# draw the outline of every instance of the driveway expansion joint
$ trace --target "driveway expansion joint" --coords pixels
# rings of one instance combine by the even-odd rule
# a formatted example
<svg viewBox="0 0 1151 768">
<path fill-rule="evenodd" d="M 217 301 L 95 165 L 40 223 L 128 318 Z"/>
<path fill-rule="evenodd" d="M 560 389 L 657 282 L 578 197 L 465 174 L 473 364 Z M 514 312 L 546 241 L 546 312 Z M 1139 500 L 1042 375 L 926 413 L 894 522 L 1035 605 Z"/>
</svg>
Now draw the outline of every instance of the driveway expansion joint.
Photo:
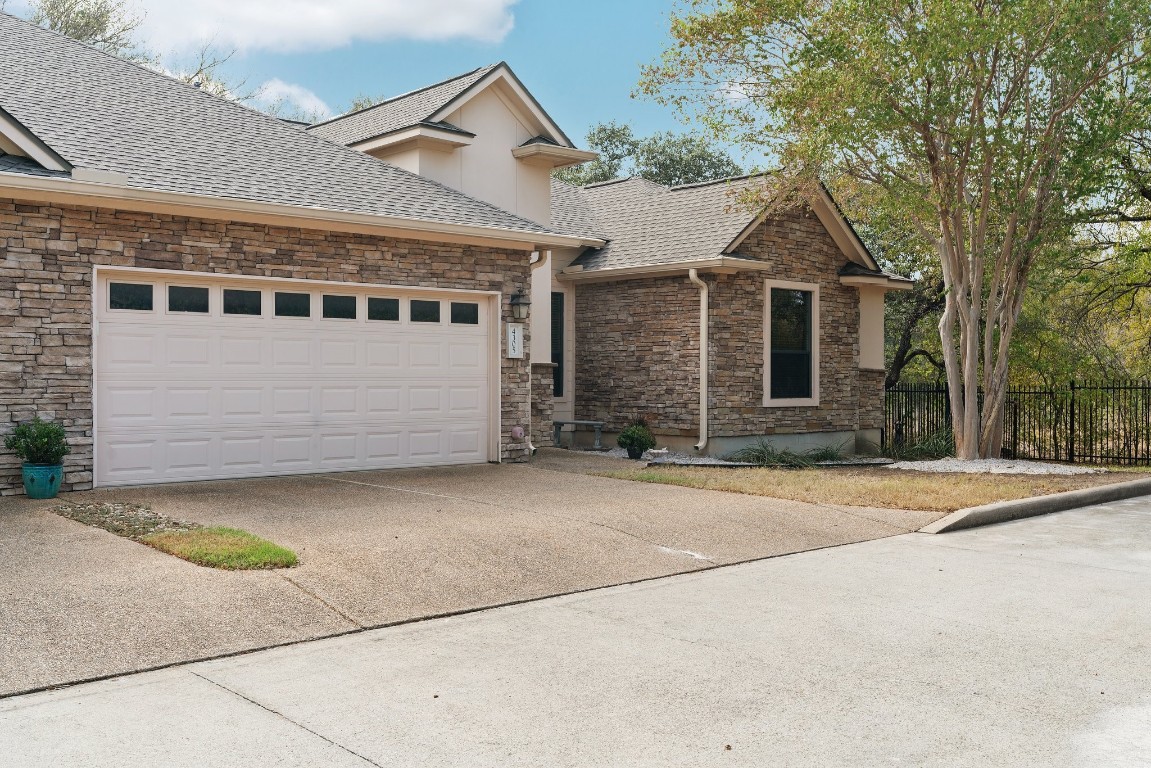
<svg viewBox="0 0 1151 768">
<path fill-rule="evenodd" d="M 349 615 L 314 591 L 302 585 L 288 576 L 279 573 L 281 578 L 307 596 L 318 602 L 343 620 L 351 624 L 358 629 L 366 629 L 365 625 Z"/>
<path fill-rule="evenodd" d="M 206 682 L 283 720 L 289 724 L 316 737 L 338 749 L 355 757 L 376 768 L 385 768 L 380 764 L 351 749 L 296 721 L 279 711 L 261 703 L 231 688 L 189 668 L 188 673 Z"/>
</svg>

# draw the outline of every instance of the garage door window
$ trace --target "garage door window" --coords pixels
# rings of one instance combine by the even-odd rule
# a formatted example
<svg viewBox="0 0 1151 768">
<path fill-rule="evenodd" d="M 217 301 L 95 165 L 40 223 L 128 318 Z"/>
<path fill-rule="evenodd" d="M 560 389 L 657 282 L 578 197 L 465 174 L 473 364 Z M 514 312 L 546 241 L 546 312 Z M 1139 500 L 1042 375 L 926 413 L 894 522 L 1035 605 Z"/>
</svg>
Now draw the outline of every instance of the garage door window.
<svg viewBox="0 0 1151 768">
<path fill-rule="evenodd" d="M 109 309 L 117 310 L 153 311 L 153 286 L 148 284 L 120 283 L 113 282 L 109 284 Z"/>
<path fill-rule="evenodd" d="M 283 292 L 276 292 L 274 300 L 275 308 L 275 316 L 280 317 L 300 317 L 305 318 L 310 317 L 310 311 L 311 295 L 307 293 Z"/>
<path fill-rule="evenodd" d="M 205 287 L 168 286 L 168 312 L 208 314 L 209 310 L 209 289 Z"/>
<path fill-rule="evenodd" d="M 451 302 L 451 322 L 454 324 L 463 324 L 478 325 L 479 321 L 479 309 L 477 303 L 467 302 Z"/>
<path fill-rule="evenodd" d="M 236 315 L 258 316 L 262 314 L 262 296 L 260 291 L 248 290 L 224 289 L 223 294 L 223 310 L 225 314 Z"/>
<path fill-rule="evenodd" d="M 345 319 L 352 320 L 356 319 L 357 314 L 356 309 L 356 297 L 352 296 L 323 295 L 323 317 L 326 319 Z"/>
<path fill-rule="evenodd" d="M 385 298 L 369 297 L 367 301 L 368 311 L 368 319 L 375 321 L 399 321 L 399 299 L 391 298 Z"/>
<path fill-rule="evenodd" d="M 410 318 L 411 322 L 427 323 L 440 323 L 440 302 L 436 301 L 420 300 L 410 300 Z"/>
</svg>

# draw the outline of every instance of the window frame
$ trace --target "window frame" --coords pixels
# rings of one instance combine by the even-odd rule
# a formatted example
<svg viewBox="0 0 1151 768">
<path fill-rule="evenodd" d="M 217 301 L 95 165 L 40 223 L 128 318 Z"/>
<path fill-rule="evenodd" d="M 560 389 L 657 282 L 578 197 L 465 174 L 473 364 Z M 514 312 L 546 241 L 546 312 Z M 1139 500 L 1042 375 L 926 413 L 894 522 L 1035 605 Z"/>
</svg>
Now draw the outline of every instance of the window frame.
<svg viewBox="0 0 1151 768">
<path fill-rule="evenodd" d="M 803 407 L 820 406 L 820 328 L 821 330 L 819 284 L 767 279 L 765 283 L 763 329 L 763 407 Z M 771 398 L 771 303 L 772 289 L 811 292 L 811 397 L 803 398 Z"/>
</svg>

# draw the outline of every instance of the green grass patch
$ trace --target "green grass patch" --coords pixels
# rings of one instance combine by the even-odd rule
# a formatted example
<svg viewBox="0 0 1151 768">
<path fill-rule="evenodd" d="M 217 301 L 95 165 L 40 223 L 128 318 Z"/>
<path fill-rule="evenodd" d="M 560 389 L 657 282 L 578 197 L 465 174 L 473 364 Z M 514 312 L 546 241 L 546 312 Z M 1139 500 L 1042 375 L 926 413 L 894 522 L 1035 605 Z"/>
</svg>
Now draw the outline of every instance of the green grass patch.
<svg viewBox="0 0 1151 768">
<path fill-rule="evenodd" d="M 226 527 L 206 527 L 187 530 L 157 532 L 142 537 L 140 541 L 161 551 L 203 566 L 231 570 L 246 570 L 284 568 L 296 565 L 298 556 L 292 551 L 244 531 Z"/>
</svg>

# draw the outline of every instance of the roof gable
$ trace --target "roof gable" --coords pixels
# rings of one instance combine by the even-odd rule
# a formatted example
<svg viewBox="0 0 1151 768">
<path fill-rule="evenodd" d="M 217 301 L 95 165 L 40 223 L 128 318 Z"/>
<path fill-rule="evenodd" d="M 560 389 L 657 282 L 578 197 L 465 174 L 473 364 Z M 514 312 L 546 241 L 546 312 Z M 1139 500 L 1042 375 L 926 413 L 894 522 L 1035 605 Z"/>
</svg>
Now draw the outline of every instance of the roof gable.
<svg viewBox="0 0 1151 768">
<path fill-rule="evenodd" d="M 550 229 L 447 187 L 245 107 L 105 53 L 12 16 L 0 13 L 0 72 L 0 108 L 74 167 L 71 180 L 117 179 L 114 186 L 218 200 L 289 207 L 304 211 L 319 211 L 521 233 L 517 237 L 551 234 Z"/>
<path fill-rule="evenodd" d="M 765 175 L 761 174 L 669 188 L 641 178 L 633 177 L 575 188 L 559 183 L 553 184 L 553 224 L 568 234 L 610 238 L 605 246 L 587 250 L 572 264 L 587 272 L 692 262 L 738 254 L 739 245 L 767 218 L 764 214 L 755 215 L 738 198 L 739 194 L 764 183 Z M 879 268 L 825 190 L 809 206 L 849 260 L 871 273 Z"/>
<path fill-rule="evenodd" d="M 378 104 L 310 126 L 308 130 L 317 135 L 351 146 L 356 146 L 380 137 L 417 126 L 439 126 L 460 130 L 447 119 L 478 94 L 493 87 L 508 107 L 525 123 L 538 129 L 542 137 L 564 147 L 574 146 L 505 62 L 499 62 L 384 101 Z"/>
</svg>

